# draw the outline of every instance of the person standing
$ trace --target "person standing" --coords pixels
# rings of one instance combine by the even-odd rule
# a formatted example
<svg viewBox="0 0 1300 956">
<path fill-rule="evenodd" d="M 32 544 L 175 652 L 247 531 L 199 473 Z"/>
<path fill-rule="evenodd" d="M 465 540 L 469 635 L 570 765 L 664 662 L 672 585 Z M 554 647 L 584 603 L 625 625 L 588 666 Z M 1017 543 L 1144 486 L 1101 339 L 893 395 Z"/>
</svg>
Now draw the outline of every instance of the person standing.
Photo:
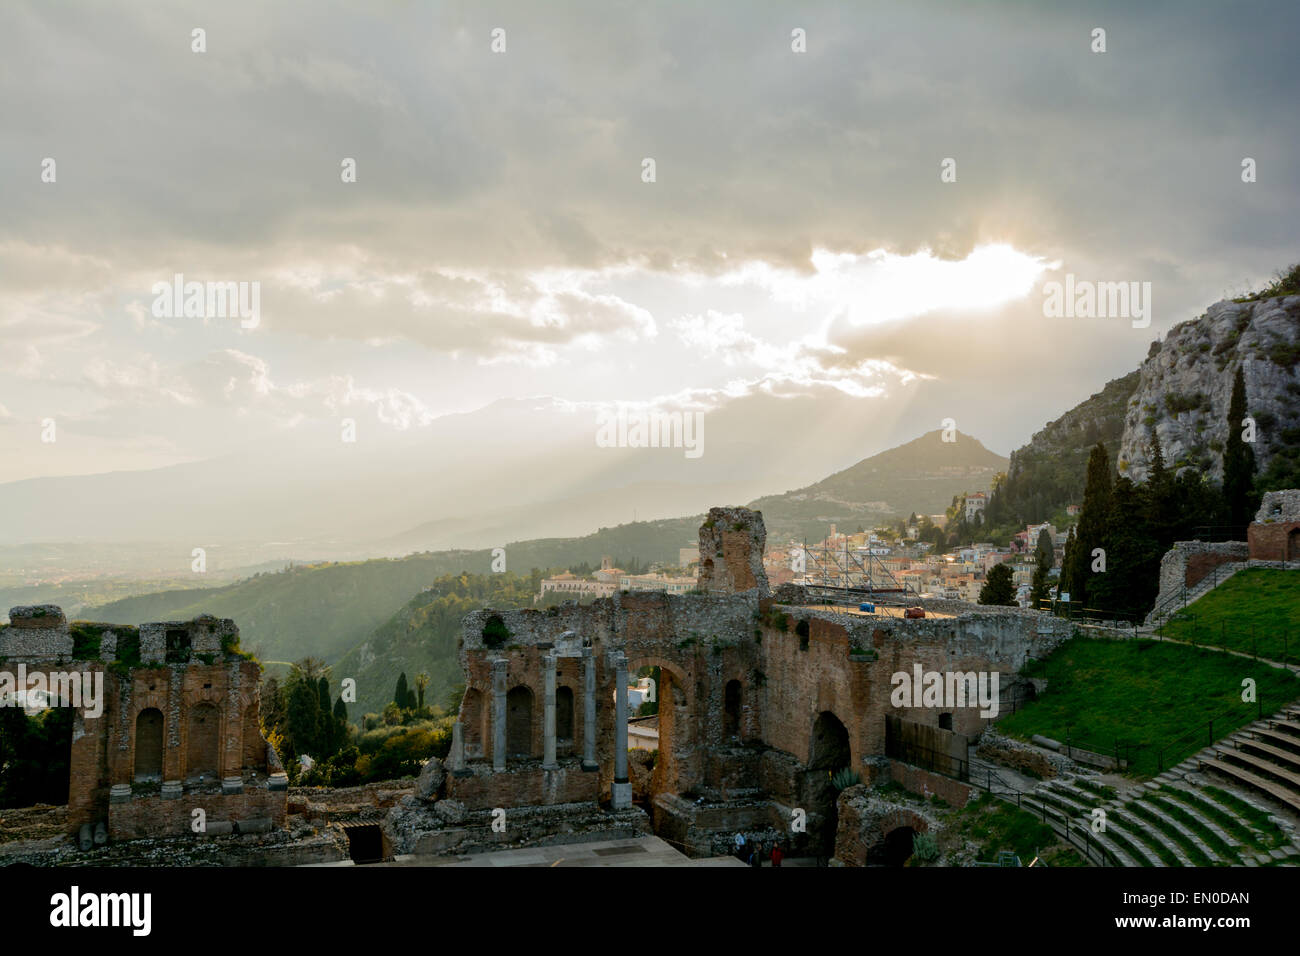
<svg viewBox="0 0 1300 956">
<path fill-rule="evenodd" d="M 780 842 L 777 842 L 774 846 L 770 858 L 772 867 L 781 867 L 784 854 Z"/>
<path fill-rule="evenodd" d="M 757 868 L 762 866 L 762 851 L 763 845 L 761 842 L 755 844 L 753 852 L 750 859 L 750 866 Z"/>
</svg>

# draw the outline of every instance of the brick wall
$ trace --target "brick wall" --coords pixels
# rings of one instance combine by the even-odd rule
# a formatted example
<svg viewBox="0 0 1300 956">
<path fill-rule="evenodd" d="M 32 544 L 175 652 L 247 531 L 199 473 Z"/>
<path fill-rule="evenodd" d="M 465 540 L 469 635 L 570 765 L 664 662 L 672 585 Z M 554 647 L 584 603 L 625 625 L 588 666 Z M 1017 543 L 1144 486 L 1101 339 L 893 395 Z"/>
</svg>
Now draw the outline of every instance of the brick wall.
<svg viewBox="0 0 1300 956">
<path fill-rule="evenodd" d="M 1286 521 L 1265 524 L 1261 523 L 1253 523 L 1248 527 L 1249 558 L 1256 560 L 1279 561 L 1300 561 L 1300 521 Z"/>
<path fill-rule="evenodd" d="M 263 788 L 236 794 L 208 793 L 186 793 L 179 799 L 163 799 L 158 794 L 134 795 L 127 802 L 111 804 L 108 809 L 108 828 L 110 840 L 152 838 L 193 834 L 194 810 L 204 810 L 207 825 L 235 822 L 251 824 L 255 821 L 270 821 L 272 828 L 283 828 L 287 817 L 285 793 L 281 791 L 269 791 Z M 212 831 L 225 830 L 225 827 L 211 826 Z"/>
</svg>

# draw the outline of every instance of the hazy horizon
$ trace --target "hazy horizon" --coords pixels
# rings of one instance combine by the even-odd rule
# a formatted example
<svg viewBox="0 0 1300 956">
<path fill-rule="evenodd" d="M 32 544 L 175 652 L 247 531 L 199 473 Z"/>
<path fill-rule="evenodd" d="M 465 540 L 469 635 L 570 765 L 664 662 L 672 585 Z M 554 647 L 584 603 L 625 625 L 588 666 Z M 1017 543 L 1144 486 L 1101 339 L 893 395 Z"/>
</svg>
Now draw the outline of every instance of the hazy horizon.
<svg viewBox="0 0 1300 956">
<path fill-rule="evenodd" d="M 360 542 L 369 531 L 480 516 L 490 525 L 557 502 L 592 503 L 589 522 L 664 512 L 714 493 L 779 494 L 939 427 L 945 418 L 1004 457 L 1050 421 L 1142 362 L 1152 341 L 1222 297 L 1256 288 L 1299 257 L 1292 228 L 1300 208 L 1292 42 L 1300 8 L 1098 4 L 1060 9 L 920 3 L 878 11 L 832 4 L 669 7 L 447 3 L 434 8 L 343 3 L 113 9 L 15 3 L 1 41 L 0 176 L 0 526 L 20 526 L 18 507 L 58 511 L 61 482 L 93 475 L 103 536 L 150 526 L 161 493 L 140 476 L 179 465 L 193 519 L 169 520 L 177 540 L 200 543 L 242 506 L 251 525 Z M 617 408 L 702 414 L 703 451 L 597 447 L 597 415 Z M 1067 280 L 1150 284 L 1146 320 L 1046 317 L 1046 283 Z M 187 315 L 170 290 L 201 282 L 208 312 Z M 216 283 L 252 310 L 210 314 Z M 45 498 L 24 498 L 30 481 L 44 482 Z M 1257 181 L 1242 182 L 1245 158 L 1257 164 Z"/>
</svg>

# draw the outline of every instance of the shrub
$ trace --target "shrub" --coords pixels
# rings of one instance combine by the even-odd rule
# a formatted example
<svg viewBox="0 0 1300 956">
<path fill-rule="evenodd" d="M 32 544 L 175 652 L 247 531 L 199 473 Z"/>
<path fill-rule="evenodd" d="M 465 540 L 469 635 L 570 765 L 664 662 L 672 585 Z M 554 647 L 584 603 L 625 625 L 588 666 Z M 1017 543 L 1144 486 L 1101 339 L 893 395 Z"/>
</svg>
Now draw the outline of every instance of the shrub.
<svg viewBox="0 0 1300 956">
<path fill-rule="evenodd" d="M 847 767 L 845 767 L 834 773 L 831 778 L 831 782 L 836 791 L 839 792 L 849 787 L 854 786 L 862 782 L 860 775 L 856 772 Z"/>
<path fill-rule="evenodd" d="M 928 833 L 920 833 L 915 836 L 913 842 L 913 855 L 923 862 L 931 862 L 939 857 L 939 846 L 934 836 Z"/>
<path fill-rule="evenodd" d="M 484 644 L 489 648 L 499 648 L 508 640 L 511 635 L 503 620 L 499 615 L 494 614 L 489 616 L 485 622 L 482 633 Z"/>
</svg>

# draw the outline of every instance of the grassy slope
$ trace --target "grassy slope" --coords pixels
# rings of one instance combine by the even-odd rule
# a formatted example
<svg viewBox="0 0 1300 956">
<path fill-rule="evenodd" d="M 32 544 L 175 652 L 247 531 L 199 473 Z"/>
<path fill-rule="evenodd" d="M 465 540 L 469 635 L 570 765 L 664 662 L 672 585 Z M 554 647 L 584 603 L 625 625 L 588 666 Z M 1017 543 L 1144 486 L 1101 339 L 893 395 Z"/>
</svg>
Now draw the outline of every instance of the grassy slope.
<svg viewBox="0 0 1300 956">
<path fill-rule="evenodd" d="M 1075 638 L 1025 670 L 1048 680 L 1048 688 L 1041 697 L 998 723 L 1000 731 L 1026 738 L 1037 733 L 1065 742 L 1071 731 L 1077 744 L 1107 751 L 1116 739 L 1148 745 L 1134 757 L 1134 771 L 1154 774 L 1159 748 L 1170 746 L 1164 761 L 1166 768 L 1208 744 L 1208 719 L 1230 715 L 1214 722 L 1215 739 L 1256 718 L 1257 704 L 1242 702 L 1242 679 L 1254 678 L 1265 714 L 1300 696 L 1300 683 L 1294 675 L 1262 664 L 1213 651 L 1151 641 L 1115 641 Z"/>
<path fill-rule="evenodd" d="M 1189 606 L 1179 620 L 1168 621 L 1162 629 L 1163 636 L 1195 643 L 1226 647 L 1278 661 L 1286 654 L 1291 661 L 1300 660 L 1300 572 L 1248 567 Z"/>
</svg>

